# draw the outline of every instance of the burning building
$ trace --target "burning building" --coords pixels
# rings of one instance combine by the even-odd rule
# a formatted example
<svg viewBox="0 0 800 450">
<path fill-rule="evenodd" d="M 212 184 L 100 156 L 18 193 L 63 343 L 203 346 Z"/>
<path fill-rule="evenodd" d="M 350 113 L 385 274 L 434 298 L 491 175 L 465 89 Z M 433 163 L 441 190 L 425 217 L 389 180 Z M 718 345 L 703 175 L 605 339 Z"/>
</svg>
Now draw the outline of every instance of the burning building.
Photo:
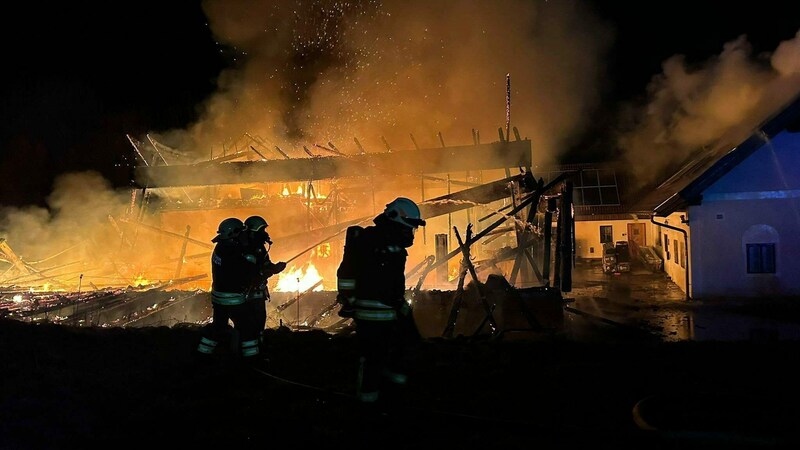
<svg viewBox="0 0 800 450">
<path fill-rule="evenodd" d="M 463 290 L 469 265 L 479 279 L 498 274 L 519 287 L 550 286 L 551 241 L 564 248 L 572 248 L 569 227 L 556 226 L 569 232 L 552 234 L 553 213 L 559 217 L 556 199 L 561 197 L 567 173 L 545 184 L 533 176 L 531 142 L 514 130 L 516 139 L 508 140 L 501 128 L 499 141 L 483 144 L 475 131 L 472 145 L 445 146 L 441 134 L 438 148 L 417 148 L 400 150 L 386 142 L 384 151 L 367 151 L 356 138 L 348 150 L 333 143 L 303 147 L 304 155 L 294 155 L 251 134 L 244 134 L 237 145 L 206 161 L 180 164 L 177 152 L 148 137 L 148 145 L 129 136 L 139 163 L 134 169 L 130 201 L 123 215 L 108 216 L 106 245 L 121 249 L 101 267 L 82 269 L 75 287 L 68 276 L 76 275 L 56 265 L 44 270 L 19 258 L 8 244 L 2 244 L 3 256 L 10 265 L 3 282 L 24 295 L 43 290 L 42 281 L 49 283 L 48 290 L 86 294 L 114 289 L 131 290 L 209 290 L 209 256 L 218 223 L 226 217 L 265 216 L 274 244 L 270 250 L 272 260 L 288 262 L 287 270 L 269 280 L 276 311 L 281 312 L 312 291 L 334 290 L 345 230 L 353 224 L 368 225 L 390 200 L 401 195 L 417 201 L 428 225 L 421 229 L 409 254 L 407 283 L 409 290 Z M 319 322 L 319 315 L 331 313 L 330 300 L 320 305 L 295 318 L 298 325 Z M 148 305 L 153 311 L 171 307 L 176 297 Z M 180 294 L 179 303 L 197 296 Z M 137 311 L 135 318 L 154 315 Z M 130 313 L 113 320 L 128 321 Z M 92 321 L 93 312 L 87 312 L 84 320 Z M 559 268 L 571 265 L 565 257 Z"/>
</svg>

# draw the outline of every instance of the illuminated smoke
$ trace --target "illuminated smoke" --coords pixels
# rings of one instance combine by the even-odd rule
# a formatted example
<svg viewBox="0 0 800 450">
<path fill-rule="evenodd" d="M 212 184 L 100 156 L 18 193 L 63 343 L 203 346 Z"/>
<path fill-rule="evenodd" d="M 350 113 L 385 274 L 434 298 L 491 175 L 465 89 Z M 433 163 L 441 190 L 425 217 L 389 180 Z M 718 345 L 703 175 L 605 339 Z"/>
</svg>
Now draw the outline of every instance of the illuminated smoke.
<svg viewBox="0 0 800 450">
<path fill-rule="evenodd" d="M 219 74 L 217 92 L 201 105 L 201 120 L 185 128 L 152 134 L 158 141 L 202 160 L 227 148 L 246 133 L 262 137 L 271 145 L 279 145 L 293 157 L 306 157 L 303 146 L 323 155 L 315 144 L 333 143 L 343 154 L 359 153 L 352 138 L 357 137 L 368 152 L 386 151 L 382 137 L 396 150 L 414 148 L 408 134 L 413 133 L 420 147 L 439 147 L 439 131 L 448 146 L 472 144 L 472 129 L 479 130 L 483 144 L 498 140 L 497 129 L 505 126 L 506 73 L 512 76 L 512 125 L 531 140 L 537 161 L 546 162 L 557 155 L 582 129 L 599 98 L 604 69 L 602 63 L 611 40 L 611 30 L 578 1 L 540 2 L 515 0 L 493 1 L 290 1 L 210 0 L 203 3 L 209 25 L 224 52 L 233 53 L 233 65 Z M 70 248 L 63 256 L 36 267 L 76 263 L 55 273 L 67 284 L 53 289 L 76 289 L 84 272 L 83 285 L 136 285 L 169 281 L 175 272 L 182 241 L 136 225 L 139 201 L 131 202 L 130 192 L 114 192 L 98 174 L 67 174 L 57 182 L 47 208 L 6 209 L 0 213 L 0 234 L 27 261 L 38 261 Z M 208 246 L 218 223 L 227 216 L 247 217 L 253 210 L 214 209 L 214 204 L 199 203 L 177 214 L 144 215 L 143 223 L 183 236 L 186 225 L 191 225 L 191 237 Z M 387 177 L 379 180 L 382 191 L 367 196 L 352 201 L 360 206 L 341 221 L 372 215 L 399 194 L 418 199 L 418 180 L 397 182 Z M 273 238 L 306 230 L 306 213 L 290 217 L 289 209 L 267 213 Z M 180 276 L 190 276 L 209 272 L 208 248 L 191 243 Z M 187 189 L 195 199 L 241 200 L 240 185 Z M 276 194 L 300 206 L 307 202 L 304 184 L 286 183 L 253 198 Z M 159 201 L 188 203 L 184 189 L 151 190 L 156 207 Z M 430 233 L 464 223 L 464 212 L 450 224 L 447 217 L 431 220 Z M 450 189 L 441 183 L 426 191 L 426 198 L 445 194 Z M 318 270 L 328 276 L 335 261 L 325 261 L 317 254 Z M 315 188 L 315 200 L 323 201 L 333 187 Z M 377 180 L 356 180 L 367 193 Z M 278 238 L 272 254 L 281 257 L 282 243 Z M 415 245 L 414 261 L 422 259 L 424 250 Z M 29 284 L 42 285 L 48 280 L 32 278 Z M 170 164 L 178 159 L 167 153 Z"/>
<path fill-rule="evenodd" d="M 369 151 L 384 150 L 381 135 L 396 148 L 413 148 L 408 133 L 413 133 L 421 147 L 439 146 L 437 133 L 441 131 L 449 145 L 471 143 L 471 128 L 481 130 L 484 142 L 497 139 L 497 128 L 505 124 L 505 74 L 512 74 L 513 125 L 533 141 L 538 159 L 552 157 L 579 131 L 598 100 L 603 58 L 611 38 L 608 28 L 579 2 L 485 1 L 388 1 L 382 2 L 209 0 L 204 3 L 210 26 L 220 43 L 236 51 L 238 65 L 221 74 L 218 91 L 205 105 L 203 119 L 187 129 L 160 134 L 161 139 L 206 158 L 210 148 L 250 132 L 294 148 L 293 156 L 302 156 L 301 144 L 334 141 L 345 153 L 357 153 L 352 137 L 358 137 Z"/>
</svg>

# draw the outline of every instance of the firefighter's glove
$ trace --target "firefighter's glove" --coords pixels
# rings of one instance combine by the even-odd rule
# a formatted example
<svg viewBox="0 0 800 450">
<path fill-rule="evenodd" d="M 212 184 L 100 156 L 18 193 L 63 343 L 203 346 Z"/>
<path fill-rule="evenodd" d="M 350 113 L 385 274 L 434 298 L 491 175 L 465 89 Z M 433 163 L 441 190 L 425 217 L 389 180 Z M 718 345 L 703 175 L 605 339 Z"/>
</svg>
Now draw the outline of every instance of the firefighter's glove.
<svg viewBox="0 0 800 450">
<path fill-rule="evenodd" d="M 278 273 L 282 271 L 286 268 L 287 265 L 286 262 L 279 262 L 275 264 L 275 269 L 276 273 Z"/>
<path fill-rule="evenodd" d="M 341 305 L 349 307 L 353 304 L 355 299 L 350 292 L 339 292 L 336 299 L 337 303 L 341 304 Z"/>
</svg>

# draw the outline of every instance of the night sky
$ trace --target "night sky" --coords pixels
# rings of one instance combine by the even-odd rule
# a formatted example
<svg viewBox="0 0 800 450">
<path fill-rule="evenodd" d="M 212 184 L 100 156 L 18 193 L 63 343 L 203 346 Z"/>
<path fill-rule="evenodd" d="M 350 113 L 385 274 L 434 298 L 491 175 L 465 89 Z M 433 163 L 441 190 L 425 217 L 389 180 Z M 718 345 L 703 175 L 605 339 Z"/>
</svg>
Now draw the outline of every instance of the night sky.
<svg viewBox="0 0 800 450">
<path fill-rule="evenodd" d="M 215 90 L 215 80 L 222 69 L 236 64 L 234 53 L 216 43 L 208 27 L 199 1 L 161 2 L 147 0 L 135 2 L 109 2 L 93 8 L 76 3 L 26 2 L 5 13 L 2 33 L 3 82 L 0 89 L 0 205 L 44 204 L 55 176 L 64 172 L 91 169 L 99 171 L 119 187 L 128 182 L 125 172 L 114 168 L 131 150 L 124 134 L 140 135 L 148 131 L 185 127 L 197 118 L 199 104 Z M 688 61 L 701 62 L 719 53 L 723 44 L 745 33 L 756 53 L 774 50 L 779 42 L 794 37 L 800 27 L 800 2 L 757 2 L 746 8 L 727 2 L 637 2 L 591 1 L 598 16 L 612 24 L 616 36 L 607 64 L 606 90 L 592 127 L 565 159 L 599 159 L 604 157 L 620 104 L 644 98 L 648 81 L 661 70 L 662 61 L 678 53 L 686 55 Z"/>
</svg>

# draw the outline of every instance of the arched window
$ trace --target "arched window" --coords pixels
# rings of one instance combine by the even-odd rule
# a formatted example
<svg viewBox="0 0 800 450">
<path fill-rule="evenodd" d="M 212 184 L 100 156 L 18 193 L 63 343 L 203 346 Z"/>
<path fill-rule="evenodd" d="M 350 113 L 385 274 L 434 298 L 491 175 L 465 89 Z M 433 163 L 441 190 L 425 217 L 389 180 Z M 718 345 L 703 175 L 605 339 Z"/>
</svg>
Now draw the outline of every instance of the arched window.
<svg viewBox="0 0 800 450">
<path fill-rule="evenodd" d="M 742 247 L 744 251 L 746 262 L 746 271 L 750 274 L 772 274 L 776 273 L 777 267 L 777 252 L 779 241 L 779 236 L 777 232 L 773 227 L 763 224 L 758 224 L 748 228 L 743 235 L 742 242 Z"/>
</svg>

